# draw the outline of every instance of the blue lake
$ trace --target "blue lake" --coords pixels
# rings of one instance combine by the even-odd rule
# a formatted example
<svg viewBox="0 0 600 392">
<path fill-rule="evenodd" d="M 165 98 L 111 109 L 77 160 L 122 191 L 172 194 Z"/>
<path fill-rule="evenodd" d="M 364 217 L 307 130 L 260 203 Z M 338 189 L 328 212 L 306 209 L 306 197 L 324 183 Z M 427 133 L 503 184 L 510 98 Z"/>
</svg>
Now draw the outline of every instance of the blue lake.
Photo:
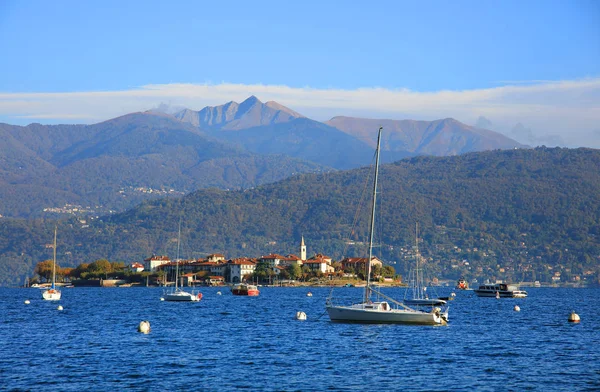
<svg viewBox="0 0 600 392">
<path fill-rule="evenodd" d="M 528 299 L 477 298 L 472 291 L 458 291 L 450 307 L 450 324 L 444 327 L 388 325 L 333 324 L 325 313 L 324 304 L 330 290 L 326 288 L 280 288 L 262 287 L 260 297 L 233 297 L 226 288 L 202 288 L 203 299 L 196 303 L 161 302 L 162 288 L 63 288 L 63 299 L 58 302 L 42 301 L 40 289 L 0 289 L 0 390 L 85 391 L 134 390 L 178 391 L 189 390 L 225 391 L 238 390 L 263 391 L 377 390 L 430 391 L 467 390 L 488 391 L 509 390 L 540 390 L 549 391 L 600 390 L 600 289 L 527 288 Z M 335 295 L 360 301 L 362 288 L 335 289 Z M 150 320 L 152 331 L 147 335 L 137 333 L 137 326 L 141 320 Z M 572 309 L 581 316 L 581 324 L 566 322 Z M 402 298 L 404 290 L 397 288 L 383 291 L 395 298 Z M 309 316 L 306 321 L 295 320 L 296 311 L 303 311 Z M 521 312 L 514 311 L 515 303 L 520 306 Z"/>
</svg>

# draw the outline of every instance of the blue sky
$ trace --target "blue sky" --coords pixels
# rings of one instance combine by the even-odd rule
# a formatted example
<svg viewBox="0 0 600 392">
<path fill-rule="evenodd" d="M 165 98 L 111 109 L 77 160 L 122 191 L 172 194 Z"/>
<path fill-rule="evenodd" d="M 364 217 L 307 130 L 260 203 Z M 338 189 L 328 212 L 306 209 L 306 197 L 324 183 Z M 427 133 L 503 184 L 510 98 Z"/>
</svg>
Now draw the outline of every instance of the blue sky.
<svg viewBox="0 0 600 392">
<path fill-rule="evenodd" d="M 338 115 L 362 117 L 429 120 L 451 116 L 472 126 L 478 122 L 520 141 L 533 144 L 600 147 L 600 0 L 546 1 L 441 1 L 419 2 L 397 1 L 230 1 L 224 2 L 192 1 L 155 2 L 151 1 L 22 1 L 0 0 L 0 122 L 25 125 L 32 122 L 51 123 L 92 123 L 165 104 L 197 110 L 232 100 L 239 102 L 253 94 L 263 101 L 274 100 L 319 121 Z"/>
</svg>

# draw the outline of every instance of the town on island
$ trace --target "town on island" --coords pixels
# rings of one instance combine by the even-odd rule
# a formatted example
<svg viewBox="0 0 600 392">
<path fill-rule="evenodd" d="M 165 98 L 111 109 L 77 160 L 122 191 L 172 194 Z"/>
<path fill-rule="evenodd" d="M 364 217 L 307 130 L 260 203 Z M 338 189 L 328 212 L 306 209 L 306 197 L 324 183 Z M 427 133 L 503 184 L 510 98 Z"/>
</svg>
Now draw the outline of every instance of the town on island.
<svg viewBox="0 0 600 392">
<path fill-rule="evenodd" d="M 215 286 L 245 282 L 252 282 L 271 285 L 298 285 L 326 283 L 328 285 L 341 285 L 362 281 L 365 277 L 368 257 L 346 257 L 339 261 L 335 261 L 330 257 L 319 253 L 307 258 L 306 244 L 303 237 L 300 246 L 300 255 L 290 254 L 286 256 L 271 254 L 256 258 L 242 257 L 227 260 L 225 255 L 217 253 L 208 255 L 205 259 L 181 260 L 174 260 L 164 255 L 153 255 L 140 262 L 126 264 L 122 262 L 111 262 L 104 260 L 81 264 L 75 268 L 57 268 L 58 285 L 116 287 L 143 286 L 169 286 L 175 284 L 175 269 L 179 269 L 179 286 Z M 374 256 L 371 260 L 372 278 L 380 283 L 390 285 L 402 285 L 401 278 L 392 266 L 386 265 L 378 258 Z M 35 276 L 25 284 L 32 286 L 42 286 L 52 277 L 52 260 L 38 263 L 34 271 Z"/>
</svg>

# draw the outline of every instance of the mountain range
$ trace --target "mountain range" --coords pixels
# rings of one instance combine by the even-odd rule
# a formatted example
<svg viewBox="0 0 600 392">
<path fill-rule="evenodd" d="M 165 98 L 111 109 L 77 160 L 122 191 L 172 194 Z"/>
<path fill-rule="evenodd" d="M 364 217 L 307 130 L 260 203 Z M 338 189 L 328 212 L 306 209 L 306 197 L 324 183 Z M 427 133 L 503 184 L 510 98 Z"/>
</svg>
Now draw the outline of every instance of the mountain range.
<svg viewBox="0 0 600 392">
<path fill-rule="evenodd" d="M 92 125 L 52 125 L 31 124 L 25 127 L 0 123 L 0 138 L 4 141 L 0 146 L 0 215 L 24 218 L 42 216 L 48 211 L 66 212 L 65 206 L 70 205 L 98 214 L 128 209 L 144 200 L 172 194 L 185 194 L 200 188 L 242 189 L 276 181 L 300 173 L 350 169 L 370 164 L 374 149 L 374 137 L 379 126 L 384 126 L 382 162 L 390 162 L 417 155 L 452 155 L 475 151 L 524 147 L 498 133 L 468 126 L 452 119 L 432 121 L 399 121 L 336 117 L 324 123 L 312 120 L 273 101 L 265 103 L 253 96 L 240 103 L 232 102 L 196 111 L 186 109 L 172 115 L 152 111 L 130 114 Z"/>
<path fill-rule="evenodd" d="M 598 282 L 600 278 L 600 166 L 600 150 L 584 149 L 536 148 L 470 153 L 448 157 L 416 157 L 382 165 L 380 172 L 378 223 L 375 231 L 378 254 L 389 263 L 394 262 L 398 273 L 406 274 L 410 267 L 415 222 L 419 222 L 424 267 L 436 276 L 452 279 L 465 278 L 541 281 L 548 282 L 559 273 L 563 282 L 574 282 L 578 279 Z M 304 236 L 310 255 L 320 252 L 339 260 L 344 256 L 362 255 L 369 228 L 369 181 L 373 168 L 364 167 L 352 170 L 300 175 L 250 189 L 236 190 L 203 189 L 184 196 L 146 201 L 122 213 L 91 219 L 84 214 L 59 222 L 58 259 L 62 267 L 104 259 L 127 262 L 139 261 L 153 254 L 174 255 L 178 223 L 182 222 L 182 254 L 187 258 L 203 258 L 212 253 L 223 253 L 229 258 L 240 256 L 256 257 L 271 253 L 287 254 L 297 252 L 300 239 Z M 45 246 L 51 239 L 56 221 L 45 219 L 30 220 L 3 218 L 0 225 L 0 285 L 21 283 L 38 262 L 51 257 L 51 251 Z"/>
</svg>

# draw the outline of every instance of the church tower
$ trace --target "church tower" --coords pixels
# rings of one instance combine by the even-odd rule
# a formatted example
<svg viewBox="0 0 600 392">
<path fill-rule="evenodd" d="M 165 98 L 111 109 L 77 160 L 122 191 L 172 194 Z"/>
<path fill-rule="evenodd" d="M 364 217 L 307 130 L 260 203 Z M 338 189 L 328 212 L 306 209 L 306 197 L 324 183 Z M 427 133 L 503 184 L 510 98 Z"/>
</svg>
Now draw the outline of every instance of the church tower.
<svg viewBox="0 0 600 392">
<path fill-rule="evenodd" d="M 303 236 L 302 237 L 300 249 L 300 257 L 302 261 L 306 261 L 306 247 Z"/>
</svg>

